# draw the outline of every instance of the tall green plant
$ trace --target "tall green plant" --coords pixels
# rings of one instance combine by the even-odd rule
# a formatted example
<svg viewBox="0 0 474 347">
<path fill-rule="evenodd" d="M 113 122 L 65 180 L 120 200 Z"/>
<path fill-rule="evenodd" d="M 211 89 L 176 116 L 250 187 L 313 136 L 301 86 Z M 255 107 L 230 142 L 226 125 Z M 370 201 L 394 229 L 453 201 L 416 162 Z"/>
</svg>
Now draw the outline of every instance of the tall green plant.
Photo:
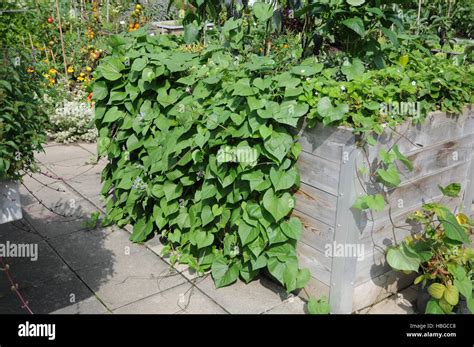
<svg viewBox="0 0 474 347">
<path fill-rule="evenodd" d="M 31 58 L 18 50 L 8 50 L 3 46 L 0 69 L 0 179 L 20 179 L 25 171 L 35 170 L 34 152 L 40 150 L 45 138 L 44 132 L 47 121 L 42 98 L 43 94 L 41 78 L 26 71 L 31 64 Z"/>
<path fill-rule="evenodd" d="M 276 68 L 279 64 L 271 58 L 252 54 L 236 56 L 220 45 L 211 45 L 197 53 L 183 52 L 180 38 L 163 36 L 153 37 L 138 33 L 130 37 L 114 37 L 113 56 L 104 59 L 98 69 L 93 94 L 96 101 L 96 124 L 99 131 L 99 153 L 108 157 L 109 163 L 103 173 L 104 185 L 102 193 L 112 193 L 107 202 L 107 210 L 110 220 L 120 224 L 134 224 L 131 240 L 142 243 L 156 231 L 168 241 L 164 251 L 173 262 L 185 263 L 200 273 L 210 270 L 218 288 L 232 283 L 239 277 L 246 281 L 252 280 L 262 269 L 266 269 L 290 291 L 304 286 L 310 277 L 309 271 L 299 269 L 295 246 L 303 230 L 300 220 L 290 215 L 295 203 L 293 195 L 299 184 L 299 174 L 294 164 L 300 151 L 300 145 L 294 141 L 287 126 L 296 126 L 297 121 L 308 111 L 308 107 L 293 97 L 283 99 L 284 89 L 288 83 L 299 84 L 304 76 L 289 73 L 279 74 Z"/>
</svg>

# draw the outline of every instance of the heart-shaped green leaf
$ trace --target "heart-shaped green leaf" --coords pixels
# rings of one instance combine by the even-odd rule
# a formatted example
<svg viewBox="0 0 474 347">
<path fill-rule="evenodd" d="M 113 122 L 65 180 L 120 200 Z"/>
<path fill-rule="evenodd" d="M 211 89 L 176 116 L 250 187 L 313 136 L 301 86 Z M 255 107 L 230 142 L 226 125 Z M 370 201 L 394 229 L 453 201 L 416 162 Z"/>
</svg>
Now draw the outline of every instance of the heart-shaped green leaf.
<svg viewBox="0 0 474 347">
<path fill-rule="evenodd" d="M 276 222 L 280 221 L 282 219 L 289 214 L 290 211 L 294 208 L 295 202 L 293 197 L 289 193 L 285 193 L 280 197 L 276 195 L 272 189 L 268 189 L 265 193 L 263 197 L 263 205 L 266 210 L 270 213 Z"/>
</svg>

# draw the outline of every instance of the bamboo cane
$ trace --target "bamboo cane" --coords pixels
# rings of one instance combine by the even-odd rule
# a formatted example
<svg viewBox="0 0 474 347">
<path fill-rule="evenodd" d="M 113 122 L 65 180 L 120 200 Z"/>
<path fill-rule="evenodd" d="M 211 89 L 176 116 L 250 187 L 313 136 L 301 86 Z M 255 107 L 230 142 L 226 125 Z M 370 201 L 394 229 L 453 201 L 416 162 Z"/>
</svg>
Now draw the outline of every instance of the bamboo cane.
<svg viewBox="0 0 474 347">
<path fill-rule="evenodd" d="M 421 13 L 422 1 L 424 0 L 420 0 L 418 1 L 418 5 L 417 22 L 417 34 L 419 33 L 420 25 L 420 21 Z"/>
<path fill-rule="evenodd" d="M 58 22 L 59 27 L 61 44 L 62 50 L 63 60 L 64 66 L 65 76 L 67 76 L 67 61 L 65 51 L 64 41 L 62 27 L 60 12 L 59 4 L 59 0 L 56 0 L 56 8 L 57 12 Z"/>
<path fill-rule="evenodd" d="M 54 53 L 52 49 L 49 50 L 54 64 L 56 67 L 56 59 Z"/>
</svg>

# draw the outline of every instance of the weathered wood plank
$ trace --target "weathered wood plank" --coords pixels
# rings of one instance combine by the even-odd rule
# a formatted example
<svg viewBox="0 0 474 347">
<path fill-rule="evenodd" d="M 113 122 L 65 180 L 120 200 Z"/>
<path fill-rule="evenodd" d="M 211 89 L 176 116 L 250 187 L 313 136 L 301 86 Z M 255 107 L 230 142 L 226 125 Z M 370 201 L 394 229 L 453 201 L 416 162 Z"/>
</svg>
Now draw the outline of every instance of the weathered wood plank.
<svg viewBox="0 0 474 347">
<path fill-rule="evenodd" d="M 402 240 L 397 236 L 401 229 L 406 228 L 410 228 L 414 232 L 418 231 L 414 227 L 413 223 L 410 224 L 407 218 L 418 208 L 414 208 L 392 217 L 392 221 L 389 219 L 382 219 L 371 222 L 367 226 L 367 230 L 362 234 L 360 234 L 359 241 L 367 245 L 373 245 L 382 246 L 383 244 L 387 244 L 386 239 L 388 237 L 393 240 L 393 234 L 392 229 L 394 224 L 397 232 L 396 236 L 398 241 Z M 435 198 L 426 200 L 426 203 L 438 202 L 442 201 L 445 206 L 455 213 L 459 213 L 459 206 L 461 202 L 460 198 L 447 198 L 442 195 L 439 195 Z"/>
<path fill-rule="evenodd" d="M 324 252 L 326 245 L 332 243 L 334 239 L 334 227 L 308 216 L 302 212 L 297 209 L 293 210 L 292 215 L 298 217 L 302 223 L 303 229 L 300 241 L 322 252 Z"/>
<path fill-rule="evenodd" d="M 387 146 L 391 146 L 396 141 L 399 148 L 402 153 L 406 153 L 421 148 L 433 145 L 439 142 L 448 139 L 455 139 L 473 133 L 473 129 L 470 117 L 470 113 L 465 111 L 459 115 L 447 114 L 438 110 L 429 114 L 423 123 L 414 125 L 411 121 L 407 121 L 399 125 L 395 128 L 396 132 L 387 128 L 383 135 L 378 138 L 378 142 Z"/>
<path fill-rule="evenodd" d="M 410 211 L 392 220 L 396 226 L 403 226 L 403 228 L 397 228 L 393 229 L 392 224 L 388 221 L 377 221 L 377 225 L 372 232 L 369 233 L 359 240 L 360 244 L 363 246 L 364 254 L 364 258 L 357 263 L 357 269 L 356 284 L 362 283 L 391 270 L 385 259 L 387 247 L 393 245 L 396 237 L 397 244 L 402 242 L 405 237 L 409 235 L 413 235 L 421 231 L 420 225 L 412 223 L 408 225 L 405 218 L 413 211 Z M 460 198 L 455 199 L 443 200 L 444 204 L 453 211 L 460 203 Z M 443 196 L 438 196 L 437 198 L 428 202 L 441 201 Z"/>
<path fill-rule="evenodd" d="M 309 153 L 302 152 L 297 162 L 298 167 L 300 172 L 301 182 L 305 183 L 311 186 L 322 190 L 332 194 L 333 195 L 337 195 L 338 186 L 339 182 L 338 181 L 340 165 L 332 161 L 319 157 L 313 155 Z"/>
<path fill-rule="evenodd" d="M 457 164 L 439 172 L 434 172 L 429 176 L 419 178 L 388 192 L 388 204 L 383 212 L 367 211 L 362 213 L 361 218 L 358 222 L 358 228 L 361 235 L 367 231 L 367 225 L 370 225 L 368 221 L 387 220 L 390 218 L 389 210 L 391 206 L 391 214 L 392 218 L 411 210 L 418 208 L 426 201 L 437 197 L 440 193 L 438 185 L 445 186 L 456 181 L 465 187 L 468 170 L 470 165 L 470 161 Z"/>
<path fill-rule="evenodd" d="M 303 151 L 337 163 L 341 161 L 343 156 L 342 149 L 344 145 L 354 144 L 355 138 L 350 129 L 341 127 L 324 127 L 320 122 L 313 128 L 308 128 L 306 122 L 302 120 L 294 133 L 299 136 L 298 141 L 301 145 Z"/>
<path fill-rule="evenodd" d="M 297 246 L 297 253 L 299 261 L 300 268 L 307 268 L 310 270 L 312 277 L 318 280 L 329 286 L 331 274 L 332 258 L 327 256 L 322 252 L 315 249 L 309 246 L 302 242 L 299 242 Z"/>
<path fill-rule="evenodd" d="M 334 225 L 335 221 L 336 208 L 337 198 L 331 194 L 303 183 L 301 183 L 300 189 L 295 193 L 296 201 L 296 208 L 307 215 L 323 222 L 329 225 Z"/>
<path fill-rule="evenodd" d="M 399 170 L 402 182 L 402 184 L 407 181 L 428 175 L 439 170 L 464 162 L 469 161 L 472 153 L 472 145 L 474 142 L 474 133 L 457 139 L 449 139 L 446 141 L 408 153 L 404 153 L 413 165 L 413 170 L 411 171 L 403 164 L 398 165 Z M 378 156 L 378 154 L 374 152 L 373 156 Z M 372 162 L 372 166 L 376 163 Z"/>
</svg>

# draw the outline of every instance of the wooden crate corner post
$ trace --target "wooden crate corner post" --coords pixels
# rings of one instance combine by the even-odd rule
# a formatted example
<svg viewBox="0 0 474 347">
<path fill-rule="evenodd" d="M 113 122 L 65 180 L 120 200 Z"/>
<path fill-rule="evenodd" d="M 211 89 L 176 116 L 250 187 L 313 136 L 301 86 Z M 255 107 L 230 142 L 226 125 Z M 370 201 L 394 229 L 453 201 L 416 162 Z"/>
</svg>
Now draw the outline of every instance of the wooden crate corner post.
<svg viewBox="0 0 474 347">
<path fill-rule="evenodd" d="M 354 246 L 359 242 L 358 223 L 357 223 L 359 212 L 352 207 L 357 197 L 357 192 L 356 163 L 361 155 L 360 149 L 356 146 L 355 142 L 351 142 L 343 147 L 340 171 L 336 215 L 335 234 L 333 248 L 333 255 L 330 288 L 330 301 L 332 313 L 341 314 L 351 313 L 353 310 L 353 297 L 357 265 L 357 257 L 353 254 L 348 254 L 338 255 L 335 251 L 336 247 L 341 246 L 346 249 L 345 245 Z"/>
</svg>

